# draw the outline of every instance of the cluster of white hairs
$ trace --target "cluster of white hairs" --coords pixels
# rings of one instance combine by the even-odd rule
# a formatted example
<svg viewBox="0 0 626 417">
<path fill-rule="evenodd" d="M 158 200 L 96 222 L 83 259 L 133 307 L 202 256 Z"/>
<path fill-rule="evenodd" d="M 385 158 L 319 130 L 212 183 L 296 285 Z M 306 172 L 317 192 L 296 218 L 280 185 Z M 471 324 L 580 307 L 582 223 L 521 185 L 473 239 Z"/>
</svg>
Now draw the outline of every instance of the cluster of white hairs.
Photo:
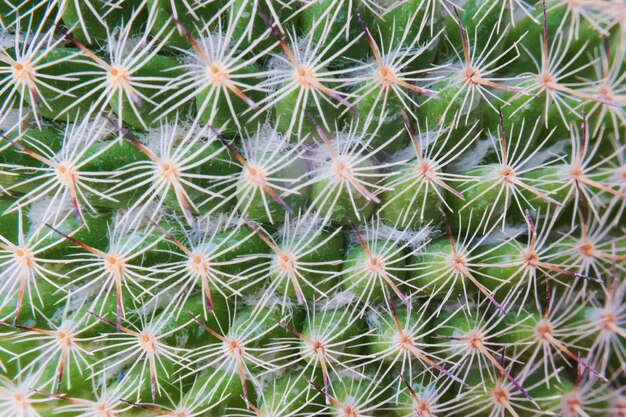
<svg viewBox="0 0 626 417">
<path fill-rule="evenodd" d="M 0 0 L 0 417 L 122 417 L 126 416 L 335 417 L 626 417 L 626 2 L 615 0 L 247 0 Z"/>
</svg>

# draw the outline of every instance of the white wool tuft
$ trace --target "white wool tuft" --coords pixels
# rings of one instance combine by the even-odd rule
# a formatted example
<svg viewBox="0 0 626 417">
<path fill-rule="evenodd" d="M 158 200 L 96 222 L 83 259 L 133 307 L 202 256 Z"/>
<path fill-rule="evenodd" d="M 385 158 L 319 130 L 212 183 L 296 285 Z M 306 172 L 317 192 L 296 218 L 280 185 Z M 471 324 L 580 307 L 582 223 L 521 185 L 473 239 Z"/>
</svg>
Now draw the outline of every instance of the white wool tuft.
<svg viewBox="0 0 626 417">
<path fill-rule="evenodd" d="M 311 149 L 307 158 L 310 162 L 312 169 L 319 169 L 328 165 L 332 158 L 327 147 L 323 144 L 319 144 Z"/>
<path fill-rule="evenodd" d="M 380 6 L 384 8 L 390 8 L 399 4 L 404 0 L 369 0 L 370 2 Z"/>
<path fill-rule="evenodd" d="M 389 157 L 388 161 L 391 162 L 410 161 L 416 158 L 415 150 L 412 144 L 411 144 L 399 150 Z"/>
<path fill-rule="evenodd" d="M 376 80 L 378 67 L 377 61 L 373 58 L 363 62 L 361 66 L 357 67 L 355 71 L 353 71 L 351 79 L 347 84 L 350 85 L 357 85 L 364 82 L 371 82 L 372 80 Z"/>
<path fill-rule="evenodd" d="M 428 131 L 417 135 L 417 140 L 420 147 L 423 153 L 425 153 L 431 144 L 432 144 L 441 138 L 442 140 L 445 139 L 445 132 L 437 131 Z M 415 149 L 412 143 L 401 149 L 389 157 L 388 162 L 395 162 L 407 160 L 411 160 L 416 158 Z"/>
<path fill-rule="evenodd" d="M 270 78 L 269 81 L 279 80 L 283 80 L 282 73 L 286 72 L 293 71 L 293 67 L 291 63 L 284 57 L 280 56 L 273 56 L 268 62 L 268 69 Z M 277 82 L 276 87 L 280 86 Z"/>
<path fill-rule="evenodd" d="M 365 316 L 365 319 L 368 326 L 368 328 L 374 328 L 379 326 L 382 321 L 381 316 L 381 312 L 374 309 L 370 309 Z"/>
<path fill-rule="evenodd" d="M 231 214 L 221 213 L 223 214 L 210 214 L 210 213 L 198 218 L 197 221 L 199 229 L 204 235 L 209 236 L 213 234 L 225 231 L 232 228 L 240 227 L 240 225 L 244 223 L 244 218 L 235 213 Z M 185 218 L 178 214 L 177 219 L 181 224 L 186 222 Z M 251 223 L 255 224 L 257 223 L 253 222 Z M 258 224 L 257 227 L 261 227 Z"/>
<path fill-rule="evenodd" d="M 32 203 L 26 213 L 31 223 L 31 228 L 30 233 L 35 231 L 46 222 L 50 220 L 49 216 L 51 215 L 58 214 L 58 219 L 63 219 L 66 215 L 73 214 L 74 208 L 69 199 L 61 201 L 57 199 L 56 203 L 57 205 L 52 211 L 48 213 L 48 217 L 44 216 L 49 209 L 52 199 L 51 197 L 46 197 Z"/>
<path fill-rule="evenodd" d="M 364 154 L 370 151 L 367 146 L 374 136 L 366 133 L 358 133 L 343 131 L 339 131 L 330 139 L 330 143 L 340 159 L 344 160 L 351 159 L 355 155 Z M 327 166 L 332 159 L 331 154 L 326 144 L 320 142 L 309 151 L 309 158 L 311 162 L 312 169 L 318 169 Z"/>
<path fill-rule="evenodd" d="M 168 140 L 172 135 L 172 130 L 175 129 L 175 136 L 178 138 L 182 138 L 188 132 L 188 128 L 184 124 L 179 122 L 178 124 L 170 123 L 161 125 L 161 127 L 148 129 L 140 138 L 143 143 L 150 149 L 157 152 L 161 147 L 164 140 Z"/>
<path fill-rule="evenodd" d="M 290 72 L 294 72 L 294 66 L 287 58 L 287 57 L 281 54 L 282 55 L 272 55 L 272 56 L 267 65 L 270 76 L 270 82 L 273 78 L 277 78 L 283 81 L 283 75 L 280 73 Z M 306 48 L 309 44 L 310 40 L 304 37 L 300 37 L 291 43 L 289 37 L 285 39 L 296 57 L 302 57 L 301 62 L 303 63 L 308 62 L 314 48 Z"/>
<path fill-rule="evenodd" d="M 298 306 L 288 297 L 284 298 L 282 294 L 277 294 L 275 290 L 271 294 L 267 294 L 269 289 L 265 288 L 247 296 L 242 299 L 243 304 L 250 307 L 258 307 L 262 302 L 264 307 L 269 308 L 276 308 L 276 306 L 280 306 L 284 310 L 290 312 Z"/>
<path fill-rule="evenodd" d="M 309 234 L 309 236 L 316 235 L 322 232 L 325 226 L 324 218 L 317 213 L 313 212 L 307 212 L 301 214 L 288 216 L 289 222 L 285 221 L 281 226 L 276 233 L 276 236 L 279 240 L 283 240 L 287 235 L 291 239 Z"/>
<path fill-rule="evenodd" d="M 407 229 L 403 231 L 387 225 L 383 224 L 378 228 L 378 236 L 390 241 L 395 241 L 396 243 L 400 243 L 404 246 L 417 250 L 428 240 L 432 233 L 431 228 L 427 226 L 417 230 Z"/>
<path fill-rule="evenodd" d="M 322 307 L 322 311 L 329 310 L 333 310 L 347 306 L 353 303 L 357 297 L 353 292 L 349 291 L 340 291 L 330 296 L 326 303 Z"/>
<path fill-rule="evenodd" d="M 112 225 L 114 225 L 115 229 L 122 229 L 128 232 L 134 231 L 151 225 L 151 223 L 148 219 L 159 222 L 160 221 L 159 217 L 160 213 L 156 210 L 157 206 L 157 202 L 151 202 L 145 205 L 140 209 L 128 210 L 130 209 L 120 209 L 114 214 Z"/>
<path fill-rule="evenodd" d="M 21 124 L 25 123 L 22 121 L 20 124 L 20 119 L 19 110 L 15 109 L 11 109 L 5 112 L 0 119 L 0 131 L 5 132 L 11 131 L 18 128 Z"/>
<path fill-rule="evenodd" d="M 4 49 L 11 48 L 15 43 L 15 35 L 11 34 L 7 31 L 6 30 L 2 30 L 1 32 L 0 30 L 0 49 Z"/>
<path fill-rule="evenodd" d="M 475 146 L 468 148 L 465 155 L 462 156 L 453 163 L 449 165 L 449 171 L 455 173 L 463 173 L 476 167 L 481 163 L 492 146 L 491 141 L 487 139 L 475 141 Z"/>
<path fill-rule="evenodd" d="M 220 52 L 224 50 L 228 51 L 232 48 L 232 42 L 228 43 L 225 35 L 220 32 L 212 32 L 197 39 L 198 43 L 202 48 L 203 52 L 208 55 L 212 63 L 221 64 L 219 60 L 224 55 Z M 198 61 L 205 62 L 203 57 L 199 56 L 194 50 L 194 55 L 185 55 L 185 64 L 197 65 Z M 229 47 L 225 48 L 223 47 L 228 44 Z M 230 54 L 226 53 L 227 57 Z"/>
<path fill-rule="evenodd" d="M 500 227 L 493 230 L 489 236 L 485 238 L 482 242 L 483 245 L 497 244 L 513 238 L 519 235 L 523 235 L 528 231 L 526 223 L 515 225 L 506 225 L 504 229 Z"/>
<path fill-rule="evenodd" d="M 110 134 L 115 131 L 114 127 L 101 118 L 94 119 L 85 119 L 82 121 L 76 121 L 68 124 L 62 148 L 58 155 L 63 159 L 63 155 L 72 155 L 74 149 L 83 149 L 103 140 Z"/>
<path fill-rule="evenodd" d="M 291 367 L 282 367 L 277 369 L 273 369 L 271 372 L 263 373 L 256 378 L 257 388 L 260 388 L 259 392 L 263 393 L 268 391 L 272 385 L 287 378 L 291 377 L 290 372 L 292 371 Z M 281 397 L 278 401 L 278 405 L 273 401 L 269 404 L 270 408 L 278 408 L 282 407 L 281 402 L 287 399 L 286 397 Z M 273 410 L 267 410 L 271 412 Z M 271 416 L 274 414 L 268 414 Z"/>
<path fill-rule="evenodd" d="M 297 145 L 289 141 L 287 137 L 280 133 L 267 123 L 259 127 L 259 130 L 250 139 L 244 141 L 244 152 L 249 163 L 253 163 L 258 159 L 264 159 L 264 156 L 274 153 L 278 150 L 282 153 L 288 152 Z"/>
<path fill-rule="evenodd" d="M 380 241 L 389 241 L 399 245 L 406 249 L 410 249 L 415 252 L 419 250 L 428 240 L 433 233 L 433 227 L 427 226 L 417 229 L 410 229 L 400 230 L 388 225 L 381 223 L 375 223 L 369 224 L 365 227 L 360 229 L 361 236 L 367 243 L 371 243 L 375 240 Z M 356 246 L 360 244 L 357 237 L 354 233 L 349 236 L 349 246 Z"/>
<path fill-rule="evenodd" d="M 125 26 L 116 26 L 111 33 L 106 44 L 109 53 L 114 53 L 121 48 L 120 55 L 116 54 L 116 57 L 125 57 L 132 53 L 136 47 L 136 51 L 142 51 L 142 53 L 149 53 L 146 49 L 148 42 L 145 37 L 139 38 L 126 38 L 124 29 L 127 29 L 128 25 Z"/>
<path fill-rule="evenodd" d="M 525 169 L 535 167 L 539 167 L 545 164 L 545 162 L 555 158 L 559 155 L 563 154 L 565 149 L 569 144 L 569 140 L 562 140 L 552 145 L 545 150 L 541 152 L 537 152 L 524 166 Z"/>
</svg>

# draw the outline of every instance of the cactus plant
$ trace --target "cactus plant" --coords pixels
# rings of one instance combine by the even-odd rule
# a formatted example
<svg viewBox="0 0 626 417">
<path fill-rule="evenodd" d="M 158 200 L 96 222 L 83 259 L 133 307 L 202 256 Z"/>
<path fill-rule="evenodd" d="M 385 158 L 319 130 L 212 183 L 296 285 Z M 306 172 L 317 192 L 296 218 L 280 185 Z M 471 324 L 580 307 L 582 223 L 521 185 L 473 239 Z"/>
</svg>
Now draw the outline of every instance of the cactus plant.
<svg viewBox="0 0 626 417">
<path fill-rule="evenodd" d="M 477 416 L 504 417 L 620 417 L 626 415 L 626 5 L 621 0 L 275 0 L 0 0 L 0 417 L 240 416 L 431 417 Z"/>
</svg>

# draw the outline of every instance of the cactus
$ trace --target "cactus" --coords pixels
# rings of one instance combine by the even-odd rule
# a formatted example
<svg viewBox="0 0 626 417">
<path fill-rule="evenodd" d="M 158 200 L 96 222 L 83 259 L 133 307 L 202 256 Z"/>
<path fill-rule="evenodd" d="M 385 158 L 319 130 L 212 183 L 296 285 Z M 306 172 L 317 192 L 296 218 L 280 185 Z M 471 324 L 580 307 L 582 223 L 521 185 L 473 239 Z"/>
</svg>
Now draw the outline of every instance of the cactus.
<svg viewBox="0 0 626 417">
<path fill-rule="evenodd" d="M 264 0 L 0 0 L 0 417 L 247 416 L 424 417 L 495 416 L 621 417 L 626 414 L 626 228 L 626 5 L 618 0 L 464 0 Z"/>
</svg>

